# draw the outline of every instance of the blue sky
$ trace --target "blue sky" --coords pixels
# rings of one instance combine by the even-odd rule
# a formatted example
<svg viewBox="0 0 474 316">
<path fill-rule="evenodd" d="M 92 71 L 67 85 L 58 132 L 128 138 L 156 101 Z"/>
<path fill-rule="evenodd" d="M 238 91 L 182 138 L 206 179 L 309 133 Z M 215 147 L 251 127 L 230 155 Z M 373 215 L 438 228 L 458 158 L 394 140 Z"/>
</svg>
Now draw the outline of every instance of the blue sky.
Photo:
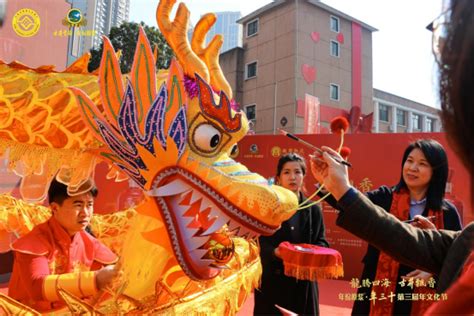
<svg viewBox="0 0 474 316">
<path fill-rule="evenodd" d="M 438 107 L 435 79 L 436 75 L 434 60 L 431 51 L 431 33 L 424 27 L 441 13 L 441 0 L 407 0 L 387 1 L 365 0 L 323 0 L 322 2 L 327 4 L 378 29 L 373 35 L 373 79 L 374 87 L 430 106 Z M 191 19 L 194 25 L 201 15 L 208 12 L 229 11 L 240 11 L 245 15 L 271 2 L 271 0 L 219 0 L 180 0 L 187 5 L 191 12 Z M 147 24 L 156 26 L 155 12 L 158 1 L 144 0 L 132 0 L 130 11 L 130 20 L 138 22 L 143 21 Z"/>
</svg>

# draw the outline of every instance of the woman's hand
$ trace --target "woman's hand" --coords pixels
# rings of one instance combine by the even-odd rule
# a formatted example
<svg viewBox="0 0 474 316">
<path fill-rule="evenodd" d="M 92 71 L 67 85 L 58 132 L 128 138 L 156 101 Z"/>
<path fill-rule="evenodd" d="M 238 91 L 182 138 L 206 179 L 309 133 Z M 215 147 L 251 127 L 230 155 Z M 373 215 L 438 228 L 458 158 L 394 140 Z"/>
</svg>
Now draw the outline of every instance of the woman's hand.
<svg viewBox="0 0 474 316">
<path fill-rule="evenodd" d="M 347 167 L 344 165 L 336 162 L 335 158 L 343 160 L 341 156 L 335 151 L 329 147 L 323 146 L 322 149 L 324 152 L 322 156 L 318 153 L 316 153 L 312 156 L 310 161 L 312 174 L 318 182 L 324 184 L 327 190 L 331 192 L 334 197 L 338 200 L 348 191 L 351 186 L 348 178 Z"/>
<path fill-rule="evenodd" d="M 410 224 L 412 225 L 419 228 L 424 229 L 437 229 L 435 225 L 427 218 L 420 215 L 416 215 L 413 219 L 414 221 Z"/>
<path fill-rule="evenodd" d="M 297 316 L 298 314 L 284 308 L 276 304 L 275 303 L 275 307 L 281 312 L 283 316 Z"/>
<path fill-rule="evenodd" d="M 279 248 L 280 247 L 276 247 L 274 250 L 273 255 L 274 253 L 274 256 L 280 259 L 281 259 L 281 256 Z"/>
<path fill-rule="evenodd" d="M 415 279 L 421 279 L 425 281 L 427 281 L 433 276 L 431 273 L 420 270 L 417 269 L 417 270 L 412 271 L 405 276 L 402 276 L 403 279 L 407 281 L 412 278 Z"/>
</svg>

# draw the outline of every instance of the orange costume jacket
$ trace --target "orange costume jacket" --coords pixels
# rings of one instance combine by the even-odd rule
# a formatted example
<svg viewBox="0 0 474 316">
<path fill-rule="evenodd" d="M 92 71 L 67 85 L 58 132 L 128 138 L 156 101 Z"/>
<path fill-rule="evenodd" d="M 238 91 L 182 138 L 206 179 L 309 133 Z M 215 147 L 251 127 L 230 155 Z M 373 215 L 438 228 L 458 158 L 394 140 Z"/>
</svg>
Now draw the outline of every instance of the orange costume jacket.
<svg viewBox="0 0 474 316">
<path fill-rule="evenodd" d="M 95 281 L 95 270 L 103 265 L 112 264 L 117 261 L 117 256 L 110 250 L 91 235 L 85 231 L 78 232 L 71 238 L 52 216 L 48 221 L 37 226 L 29 233 L 14 242 L 11 246 L 14 251 L 15 258 L 13 270 L 9 286 L 9 296 L 39 311 L 48 311 L 62 306 L 57 291 L 59 287 L 79 297 L 91 296 L 97 292 Z"/>
</svg>

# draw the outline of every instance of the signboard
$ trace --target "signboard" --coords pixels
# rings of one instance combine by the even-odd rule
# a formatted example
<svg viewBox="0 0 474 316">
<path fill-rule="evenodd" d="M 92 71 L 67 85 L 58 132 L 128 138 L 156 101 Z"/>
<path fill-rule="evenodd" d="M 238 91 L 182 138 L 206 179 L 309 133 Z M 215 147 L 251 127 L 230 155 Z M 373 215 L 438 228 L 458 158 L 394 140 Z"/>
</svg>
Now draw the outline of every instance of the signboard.
<svg viewBox="0 0 474 316">
<path fill-rule="evenodd" d="M 403 134 L 349 134 L 345 136 L 345 145 L 352 149 L 352 153 L 348 160 L 352 163 L 353 167 L 350 171 L 350 179 L 354 186 L 363 192 L 375 189 L 382 185 L 392 186 L 398 183 L 401 173 L 401 161 L 404 150 L 410 142 L 422 138 L 432 138 L 440 142 L 447 151 L 451 173 L 448 182 L 446 198 L 451 199 L 464 219 L 463 223 L 467 223 L 474 219 L 473 213 L 467 213 L 466 210 L 471 210 L 470 190 L 468 185 L 469 181 L 468 173 L 454 154 L 450 149 L 443 133 L 408 133 Z M 248 167 L 252 171 L 256 172 L 267 178 L 274 177 L 278 160 L 281 155 L 290 152 L 298 153 L 308 159 L 308 155 L 313 152 L 299 143 L 287 137 L 278 135 L 254 135 L 245 137 L 239 144 L 239 154 L 235 159 Z M 362 268 L 361 260 L 366 250 L 366 243 L 344 230 L 335 225 L 337 214 L 335 210 L 324 202 L 322 206 L 327 239 L 331 247 L 340 251 L 343 256 L 345 274 L 344 279 L 360 278 Z M 335 135 L 323 134 L 316 135 L 301 135 L 301 138 L 319 147 L 324 145 L 336 148 L 339 143 L 339 137 Z M 309 197 L 315 190 L 315 181 L 310 172 L 308 172 L 305 181 L 305 188 Z M 258 154 L 251 153 L 251 148 L 259 147 Z"/>
</svg>

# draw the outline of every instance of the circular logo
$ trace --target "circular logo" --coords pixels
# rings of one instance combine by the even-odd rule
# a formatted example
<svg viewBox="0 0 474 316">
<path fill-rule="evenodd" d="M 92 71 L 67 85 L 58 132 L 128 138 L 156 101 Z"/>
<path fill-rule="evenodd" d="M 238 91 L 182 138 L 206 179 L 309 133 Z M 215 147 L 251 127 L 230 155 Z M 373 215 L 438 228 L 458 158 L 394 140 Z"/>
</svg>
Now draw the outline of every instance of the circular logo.
<svg viewBox="0 0 474 316">
<path fill-rule="evenodd" d="M 66 18 L 69 24 L 74 25 L 78 25 L 83 20 L 83 16 L 81 11 L 78 9 L 76 8 L 72 8 L 68 13 Z"/>
<path fill-rule="evenodd" d="M 16 34 L 22 37 L 29 37 L 33 36 L 39 32 L 40 26 L 40 19 L 38 14 L 34 10 L 27 8 L 23 8 L 15 13 L 12 20 L 12 26 Z"/>
<path fill-rule="evenodd" d="M 276 146 L 271 149 L 271 153 L 272 157 L 279 157 L 281 154 L 281 148 L 277 146 Z"/>
<path fill-rule="evenodd" d="M 258 152 L 258 148 L 257 144 L 252 144 L 250 147 L 250 152 L 253 154 L 257 154 Z"/>
</svg>

